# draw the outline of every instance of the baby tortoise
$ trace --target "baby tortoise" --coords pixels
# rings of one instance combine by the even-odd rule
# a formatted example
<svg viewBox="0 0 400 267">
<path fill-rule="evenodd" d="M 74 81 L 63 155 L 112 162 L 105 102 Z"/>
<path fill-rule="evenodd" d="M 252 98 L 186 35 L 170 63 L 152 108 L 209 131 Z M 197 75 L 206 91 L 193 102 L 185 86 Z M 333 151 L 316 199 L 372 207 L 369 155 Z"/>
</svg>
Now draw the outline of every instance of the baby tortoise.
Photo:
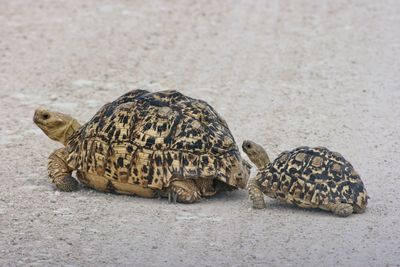
<svg viewBox="0 0 400 267">
<path fill-rule="evenodd" d="M 61 142 L 65 147 L 56 150 L 49 156 L 48 173 L 57 188 L 64 191 L 73 191 L 78 189 L 78 182 L 70 175 L 76 169 L 78 180 L 84 184 L 99 191 L 141 196 L 150 198 L 161 196 L 183 203 L 192 203 L 205 196 L 212 196 L 219 191 L 245 188 L 250 170 L 250 165 L 243 160 L 227 124 L 210 105 L 203 101 L 190 98 L 176 91 L 164 91 L 153 93 L 143 90 L 134 90 L 103 106 L 90 121 L 82 125 L 68 115 L 39 108 L 35 112 L 33 120 L 51 139 Z"/>
<path fill-rule="evenodd" d="M 259 145 L 251 141 L 244 141 L 242 147 L 244 151 L 259 170 L 258 174 L 254 177 L 249 179 L 248 186 L 248 192 L 254 208 L 261 209 L 266 207 L 263 196 L 263 193 L 269 197 L 278 199 L 298 206 L 304 208 L 318 208 L 332 212 L 338 216 L 345 217 L 353 213 L 361 213 L 365 211 L 368 199 L 368 195 L 363 183 L 351 164 L 340 154 L 329 150 L 323 147 L 300 147 L 288 152 L 283 152 L 272 163 L 265 150 Z"/>
</svg>

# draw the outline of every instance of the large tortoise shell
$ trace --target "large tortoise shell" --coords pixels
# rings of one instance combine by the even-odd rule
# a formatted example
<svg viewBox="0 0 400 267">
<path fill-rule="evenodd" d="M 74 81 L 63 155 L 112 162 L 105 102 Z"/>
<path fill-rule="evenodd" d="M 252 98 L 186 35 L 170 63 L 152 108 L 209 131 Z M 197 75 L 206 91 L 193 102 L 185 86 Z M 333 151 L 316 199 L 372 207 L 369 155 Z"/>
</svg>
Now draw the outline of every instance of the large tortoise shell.
<svg viewBox="0 0 400 267">
<path fill-rule="evenodd" d="M 203 101 L 190 98 L 176 91 L 164 91 L 153 93 L 143 90 L 134 90 L 103 106 L 91 120 L 80 128 L 71 139 L 67 146 L 69 155 L 67 164 L 83 173 L 92 173 L 103 176 L 112 181 L 135 184 L 156 189 L 167 187 L 172 179 L 195 179 L 200 178 L 217 179 L 231 186 L 236 187 L 247 179 L 238 148 L 232 135 L 226 123 L 209 104 Z"/>
</svg>

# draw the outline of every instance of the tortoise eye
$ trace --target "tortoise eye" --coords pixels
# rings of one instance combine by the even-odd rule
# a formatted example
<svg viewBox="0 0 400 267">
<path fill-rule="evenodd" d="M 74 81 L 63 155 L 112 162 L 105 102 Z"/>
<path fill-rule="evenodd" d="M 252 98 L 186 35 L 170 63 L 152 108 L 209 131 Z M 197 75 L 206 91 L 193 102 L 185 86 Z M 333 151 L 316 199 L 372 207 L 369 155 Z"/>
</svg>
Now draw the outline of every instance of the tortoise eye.
<svg viewBox="0 0 400 267">
<path fill-rule="evenodd" d="M 50 115 L 49 117 L 49 114 L 46 113 L 42 115 L 42 118 L 45 120 L 49 119 Z"/>
</svg>

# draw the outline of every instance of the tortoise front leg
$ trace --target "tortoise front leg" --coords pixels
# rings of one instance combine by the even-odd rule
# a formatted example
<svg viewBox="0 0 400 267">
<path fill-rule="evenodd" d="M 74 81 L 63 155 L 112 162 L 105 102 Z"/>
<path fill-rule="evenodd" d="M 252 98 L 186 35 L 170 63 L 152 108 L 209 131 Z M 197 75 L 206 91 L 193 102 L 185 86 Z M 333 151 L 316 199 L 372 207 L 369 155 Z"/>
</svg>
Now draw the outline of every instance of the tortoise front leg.
<svg viewBox="0 0 400 267">
<path fill-rule="evenodd" d="M 253 177 L 249 179 L 247 186 L 249 197 L 252 204 L 252 207 L 256 209 L 262 209 L 266 208 L 266 206 L 263 194 L 260 188 L 257 183 L 256 178 L 257 177 Z"/>
<path fill-rule="evenodd" d="M 66 163 L 67 157 L 67 153 L 65 148 L 55 150 L 49 157 L 48 168 L 48 173 L 52 181 L 59 190 L 64 191 L 74 191 L 78 190 L 78 182 L 71 175 L 72 171 Z"/>
</svg>

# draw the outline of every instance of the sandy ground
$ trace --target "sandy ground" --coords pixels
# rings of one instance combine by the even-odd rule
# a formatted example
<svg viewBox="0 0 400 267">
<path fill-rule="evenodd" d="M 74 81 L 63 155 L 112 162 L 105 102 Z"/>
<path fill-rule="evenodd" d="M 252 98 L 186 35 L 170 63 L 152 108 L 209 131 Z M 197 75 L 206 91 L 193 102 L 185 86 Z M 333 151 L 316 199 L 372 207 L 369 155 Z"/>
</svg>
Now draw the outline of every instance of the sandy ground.
<svg viewBox="0 0 400 267">
<path fill-rule="evenodd" d="M 21 1 L 0 1 L 0 186 L 0 266 L 103 266 L 120 265 L 143 266 L 327 266 L 400 266 L 400 228 L 399 223 L 400 179 L 398 169 L 400 158 L 400 5 L 398 1 L 274 1 L 94 1 Z M 281 151 L 304 145 L 323 145 L 340 152 L 351 161 L 362 177 L 371 197 L 367 213 L 346 218 L 337 218 L 326 212 L 304 210 L 268 200 L 268 209 L 260 211 L 250 209 L 244 192 L 227 193 L 192 205 L 171 205 L 165 200 L 145 199 L 100 193 L 86 189 L 73 193 L 56 192 L 51 185 L 46 174 L 47 157 L 59 145 L 44 136 L 32 122 L 33 110 L 41 105 L 74 115 L 81 122 L 88 121 L 101 105 L 136 87 L 154 90 L 173 88 L 193 97 L 205 99 L 226 119 L 238 143 L 249 138 L 264 145 L 273 158 Z"/>
</svg>

